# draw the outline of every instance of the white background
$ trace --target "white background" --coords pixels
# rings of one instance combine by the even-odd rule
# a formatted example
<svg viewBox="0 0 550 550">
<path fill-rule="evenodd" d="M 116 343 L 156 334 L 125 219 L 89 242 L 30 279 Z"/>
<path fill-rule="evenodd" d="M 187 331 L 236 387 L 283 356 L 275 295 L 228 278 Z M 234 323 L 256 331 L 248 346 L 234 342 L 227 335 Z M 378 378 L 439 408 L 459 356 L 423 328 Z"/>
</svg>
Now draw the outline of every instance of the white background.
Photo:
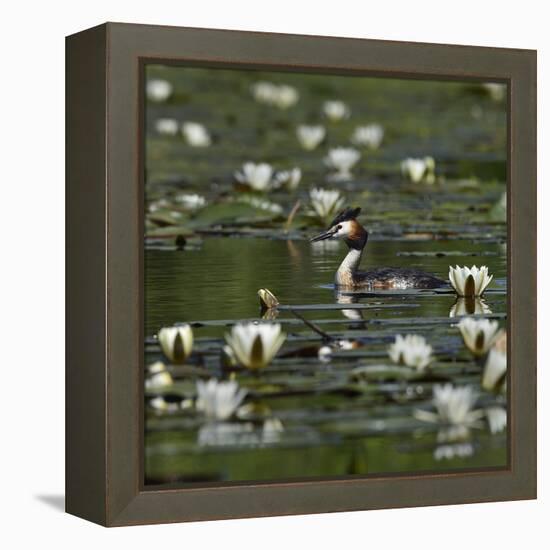
<svg viewBox="0 0 550 550">
<path fill-rule="evenodd" d="M 64 401 L 64 36 L 109 20 L 190 26 L 539 49 L 539 212 L 550 207 L 543 183 L 549 173 L 550 43 L 545 1 L 465 0 L 458 2 L 411 0 L 377 2 L 340 0 L 334 2 L 283 0 L 269 2 L 236 0 L 139 1 L 31 2 L 22 0 L 3 4 L 2 15 L 0 82 L 1 198 L 1 283 L 2 349 L 0 371 L 1 441 L 0 540 L 4 549 L 37 546 L 68 548 L 168 548 L 329 548 L 351 546 L 361 548 L 507 548 L 548 548 L 549 537 L 548 426 L 550 390 L 546 371 L 550 339 L 544 337 L 548 330 L 549 293 L 542 288 L 549 278 L 548 254 L 543 258 L 543 246 L 548 234 L 548 217 L 539 216 L 539 313 L 539 501 L 458 506 L 110 529 L 102 528 L 61 513 L 64 478 L 63 429 Z"/>
</svg>

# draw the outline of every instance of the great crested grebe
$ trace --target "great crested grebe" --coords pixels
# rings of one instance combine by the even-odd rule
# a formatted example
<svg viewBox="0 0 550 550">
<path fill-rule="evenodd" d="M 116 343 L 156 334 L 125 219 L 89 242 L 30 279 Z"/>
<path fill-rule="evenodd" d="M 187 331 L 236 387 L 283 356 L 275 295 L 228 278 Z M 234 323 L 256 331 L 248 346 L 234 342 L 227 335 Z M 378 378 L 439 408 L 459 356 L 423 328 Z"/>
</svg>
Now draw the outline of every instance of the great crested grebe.
<svg viewBox="0 0 550 550">
<path fill-rule="evenodd" d="M 315 242 L 330 239 L 342 239 L 347 244 L 349 251 L 337 270 L 335 278 L 335 285 L 339 288 L 392 289 L 425 289 L 442 287 L 447 285 L 446 281 L 428 273 L 416 269 L 386 268 L 378 268 L 365 272 L 358 271 L 360 261 L 368 239 L 368 232 L 356 219 L 362 208 L 352 208 L 348 207 L 337 215 L 330 225 L 328 230 L 312 238 L 309 242 Z"/>
</svg>

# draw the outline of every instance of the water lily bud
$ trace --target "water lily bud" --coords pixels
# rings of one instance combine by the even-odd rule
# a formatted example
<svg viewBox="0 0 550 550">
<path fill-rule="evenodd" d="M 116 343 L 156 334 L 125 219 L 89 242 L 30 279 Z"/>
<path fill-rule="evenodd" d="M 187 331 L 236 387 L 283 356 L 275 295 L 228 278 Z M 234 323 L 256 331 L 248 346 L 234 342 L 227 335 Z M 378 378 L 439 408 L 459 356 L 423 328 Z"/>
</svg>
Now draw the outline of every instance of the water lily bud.
<svg viewBox="0 0 550 550">
<path fill-rule="evenodd" d="M 263 288 L 259 289 L 257 293 L 260 300 L 260 304 L 263 309 L 268 309 L 275 308 L 279 305 L 279 301 L 269 289 Z"/>
<path fill-rule="evenodd" d="M 158 339 L 162 350 L 165 356 L 174 364 L 183 364 L 192 351 L 193 343 L 193 333 L 190 325 L 187 324 L 175 327 L 166 327 L 161 329 L 158 334 Z"/>
<path fill-rule="evenodd" d="M 226 420 L 233 415 L 245 397 L 247 392 L 245 389 L 239 388 L 238 382 L 232 381 L 219 381 L 213 378 L 207 382 L 201 381 L 197 381 L 197 397 L 196 408 L 204 413 L 207 418 L 214 420 Z"/>
<path fill-rule="evenodd" d="M 173 383 L 173 379 L 171 375 L 168 371 L 163 363 L 159 361 L 153 364 L 148 367 L 148 375 L 145 381 L 145 388 L 149 390 L 161 388 L 172 385 Z"/>
<path fill-rule="evenodd" d="M 466 346 L 474 355 L 479 357 L 485 355 L 494 344 L 499 333 L 498 321 L 491 321 L 487 319 L 475 319 L 467 317 L 461 320 L 458 326 Z"/>
</svg>

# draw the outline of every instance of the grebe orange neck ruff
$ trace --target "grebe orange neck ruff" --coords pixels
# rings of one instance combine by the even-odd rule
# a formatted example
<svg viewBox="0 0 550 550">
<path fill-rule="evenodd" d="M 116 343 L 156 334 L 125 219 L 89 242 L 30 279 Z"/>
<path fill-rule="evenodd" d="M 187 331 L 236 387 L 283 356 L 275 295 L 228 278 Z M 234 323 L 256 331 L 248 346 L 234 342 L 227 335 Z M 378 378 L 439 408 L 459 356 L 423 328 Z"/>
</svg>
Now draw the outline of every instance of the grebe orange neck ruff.
<svg viewBox="0 0 550 550">
<path fill-rule="evenodd" d="M 331 223 L 328 230 L 310 239 L 311 243 L 329 239 L 339 239 L 344 241 L 350 250 L 338 268 L 335 278 L 335 284 L 338 288 L 392 289 L 435 288 L 447 285 L 447 282 L 432 275 L 415 269 L 379 268 L 364 272 L 359 272 L 359 267 L 368 239 L 368 232 L 356 219 L 362 208 L 352 208 L 348 207 L 337 215 Z"/>
</svg>

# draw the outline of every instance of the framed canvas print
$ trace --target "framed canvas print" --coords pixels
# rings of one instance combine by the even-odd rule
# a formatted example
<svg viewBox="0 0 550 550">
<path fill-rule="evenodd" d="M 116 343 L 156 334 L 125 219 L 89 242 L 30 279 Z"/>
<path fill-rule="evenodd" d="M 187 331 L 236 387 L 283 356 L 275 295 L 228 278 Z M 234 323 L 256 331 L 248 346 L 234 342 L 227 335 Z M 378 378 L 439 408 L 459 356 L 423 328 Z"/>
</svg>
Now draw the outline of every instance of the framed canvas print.
<svg viewBox="0 0 550 550">
<path fill-rule="evenodd" d="M 67 512 L 107 526 L 536 498 L 536 53 L 532 51 L 107 23 L 67 38 Z"/>
</svg>

